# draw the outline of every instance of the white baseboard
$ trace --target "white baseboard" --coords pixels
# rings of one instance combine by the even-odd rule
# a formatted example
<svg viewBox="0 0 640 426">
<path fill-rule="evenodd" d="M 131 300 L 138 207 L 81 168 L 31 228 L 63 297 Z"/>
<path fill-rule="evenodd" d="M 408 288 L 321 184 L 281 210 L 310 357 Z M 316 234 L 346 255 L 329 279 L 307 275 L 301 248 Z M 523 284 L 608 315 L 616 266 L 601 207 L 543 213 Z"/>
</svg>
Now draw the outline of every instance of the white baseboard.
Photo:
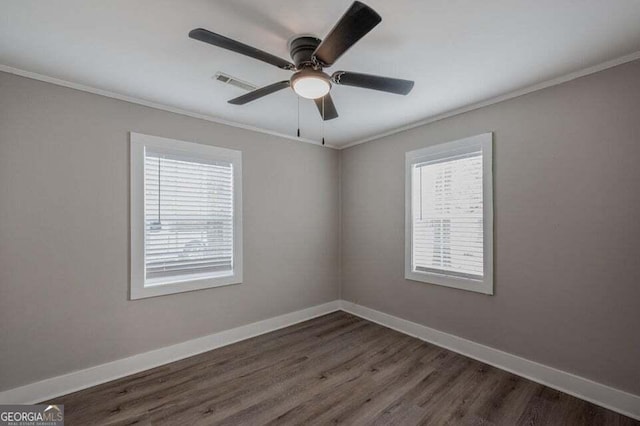
<svg viewBox="0 0 640 426">
<path fill-rule="evenodd" d="M 87 388 L 237 342 L 339 310 L 344 311 L 480 361 L 628 416 L 640 420 L 640 397 L 602 384 L 459 337 L 350 302 L 337 300 L 235 328 L 144 353 L 0 392 L 0 403 L 31 404 Z"/>
<path fill-rule="evenodd" d="M 340 306 L 339 301 L 335 300 L 331 302 L 256 322 L 173 345 L 81 370 L 0 392 L 0 403 L 32 404 L 84 389 L 142 371 L 185 358 L 279 329 L 339 310 Z"/>
<path fill-rule="evenodd" d="M 342 300 L 340 306 L 342 310 L 352 314 L 422 340 L 453 351 L 531 380 L 630 417 L 640 420 L 640 396 L 631 394 L 558 369 L 541 364 L 450 334 L 430 328 L 426 326 L 403 319 L 350 302 Z"/>
</svg>

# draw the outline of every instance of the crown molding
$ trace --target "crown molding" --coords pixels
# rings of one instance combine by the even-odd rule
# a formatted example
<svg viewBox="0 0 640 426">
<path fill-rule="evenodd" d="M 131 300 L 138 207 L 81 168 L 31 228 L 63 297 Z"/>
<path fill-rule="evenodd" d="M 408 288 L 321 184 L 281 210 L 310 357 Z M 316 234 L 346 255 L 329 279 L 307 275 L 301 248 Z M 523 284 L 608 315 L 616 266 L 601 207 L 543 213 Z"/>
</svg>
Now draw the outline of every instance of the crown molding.
<svg viewBox="0 0 640 426">
<path fill-rule="evenodd" d="M 194 118 L 229 126 L 291 140 L 322 146 L 319 141 L 304 138 L 300 138 L 290 135 L 237 122 L 222 119 L 211 115 L 203 114 L 135 97 L 121 94 L 102 89 L 73 82 L 37 73 L 1 64 L 0 65 L 0 71 L 73 89 L 127 102 L 152 108 Z M 335 145 L 325 144 L 324 147 L 338 149 Z"/>
<path fill-rule="evenodd" d="M 340 150 L 376 140 L 398 133 L 498 103 L 561 84 L 620 65 L 640 59 L 640 50 L 630 54 L 548 80 L 475 103 L 425 118 L 415 122 L 338 146 L 329 144 L 323 146 L 330 148 Z M 72 82 L 25 70 L 0 64 L 0 71 L 57 85 L 103 96 L 178 114 L 238 128 L 279 137 L 290 140 L 299 141 L 316 145 L 322 145 L 317 141 L 293 136 L 270 130 L 223 119 L 213 116 L 199 113 L 143 99 L 117 93 L 94 87 Z"/>
<path fill-rule="evenodd" d="M 640 59 L 640 50 L 636 52 L 577 71 L 520 89 L 476 103 L 458 108 L 439 114 L 387 131 L 354 141 L 339 147 L 338 149 L 345 149 L 368 142 L 376 140 L 398 133 L 468 112 L 541 90 L 551 87 L 614 67 L 620 65 Z"/>
</svg>

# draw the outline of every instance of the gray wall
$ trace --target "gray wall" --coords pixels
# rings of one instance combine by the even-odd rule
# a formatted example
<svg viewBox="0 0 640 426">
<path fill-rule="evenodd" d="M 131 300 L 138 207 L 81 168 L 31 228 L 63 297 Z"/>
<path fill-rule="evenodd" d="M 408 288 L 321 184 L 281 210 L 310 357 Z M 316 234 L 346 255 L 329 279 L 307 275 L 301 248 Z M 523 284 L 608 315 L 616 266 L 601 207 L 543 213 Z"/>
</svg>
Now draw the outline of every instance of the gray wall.
<svg viewBox="0 0 640 426">
<path fill-rule="evenodd" d="M 3 73 L 0 73 L 0 390 L 80 369 L 337 299 L 339 290 L 339 262 L 338 151 L 203 121 Z M 243 151 L 244 227 L 244 284 L 128 302 L 129 131 L 233 148 Z"/>
<path fill-rule="evenodd" d="M 342 151 L 342 294 L 345 299 L 635 393 L 640 394 L 640 66 L 639 60 L 590 76 Z M 489 131 L 494 133 L 495 271 L 495 296 L 488 296 L 404 279 L 404 152 Z"/>
<path fill-rule="evenodd" d="M 617 387 L 640 395 L 640 166 L 640 61 L 339 152 L 203 121 L 2 73 L 0 82 L 0 391 L 332 300 L 342 292 L 345 299 Z M 128 134 L 129 130 L 243 150 L 244 165 L 244 284 L 128 302 Z M 492 297 L 403 279 L 404 211 L 404 155 L 405 151 L 494 130 L 496 295 Z"/>
</svg>

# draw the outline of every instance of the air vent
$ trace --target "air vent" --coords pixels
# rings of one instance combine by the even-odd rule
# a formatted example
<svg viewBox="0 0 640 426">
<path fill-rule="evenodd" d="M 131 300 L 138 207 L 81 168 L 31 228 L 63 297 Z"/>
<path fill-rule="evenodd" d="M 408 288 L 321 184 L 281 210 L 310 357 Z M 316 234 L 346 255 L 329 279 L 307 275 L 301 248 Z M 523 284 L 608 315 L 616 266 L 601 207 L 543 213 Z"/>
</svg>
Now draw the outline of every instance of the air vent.
<svg viewBox="0 0 640 426">
<path fill-rule="evenodd" d="M 257 86 L 247 82 L 238 79 L 227 74 L 221 72 L 217 72 L 213 78 L 223 83 L 232 85 L 240 88 L 247 91 L 251 91 L 257 89 Z"/>
</svg>

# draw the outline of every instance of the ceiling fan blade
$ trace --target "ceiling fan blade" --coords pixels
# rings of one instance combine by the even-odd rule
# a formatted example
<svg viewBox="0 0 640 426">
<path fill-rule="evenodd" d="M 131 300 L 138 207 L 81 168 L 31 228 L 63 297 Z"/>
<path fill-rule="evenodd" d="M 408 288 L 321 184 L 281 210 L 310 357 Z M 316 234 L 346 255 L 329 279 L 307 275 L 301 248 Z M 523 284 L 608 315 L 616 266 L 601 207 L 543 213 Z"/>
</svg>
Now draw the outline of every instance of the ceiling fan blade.
<svg viewBox="0 0 640 426">
<path fill-rule="evenodd" d="M 376 90 L 388 92 L 397 94 L 406 95 L 411 91 L 414 85 L 413 81 L 359 73 L 343 71 L 337 71 L 331 76 L 333 83 L 340 85 L 345 85 Z"/>
<path fill-rule="evenodd" d="M 359 40 L 376 26 L 382 19 L 378 13 L 368 6 L 358 1 L 355 1 L 316 49 L 313 55 L 323 66 L 327 67 L 331 65 L 344 53 Z"/>
<path fill-rule="evenodd" d="M 193 39 L 207 43 L 247 56 L 257 59 L 275 66 L 282 69 L 289 70 L 294 70 L 295 66 L 290 62 L 268 53 L 258 49 L 234 40 L 226 37 L 201 28 L 197 28 L 189 32 L 189 37 Z"/>
<path fill-rule="evenodd" d="M 235 98 L 228 101 L 228 103 L 236 105 L 243 105 L 247 103 L 281 90 L 290 86 L 290 82 L 288 80 L 284 81 L 281 81 L 255 90 Z"/>
<path fill-rule="evenodd" d="M 328 94 L 321 98 L 313 99 L 316 105 L 321 116 L 322 117 L 324 115 L 324 122 L 330 120 L 337 118 L 338 114 L 330 94 Z M 323 115 L 323 99 L 324 99 L 324 113 Z"/>
</svg>

